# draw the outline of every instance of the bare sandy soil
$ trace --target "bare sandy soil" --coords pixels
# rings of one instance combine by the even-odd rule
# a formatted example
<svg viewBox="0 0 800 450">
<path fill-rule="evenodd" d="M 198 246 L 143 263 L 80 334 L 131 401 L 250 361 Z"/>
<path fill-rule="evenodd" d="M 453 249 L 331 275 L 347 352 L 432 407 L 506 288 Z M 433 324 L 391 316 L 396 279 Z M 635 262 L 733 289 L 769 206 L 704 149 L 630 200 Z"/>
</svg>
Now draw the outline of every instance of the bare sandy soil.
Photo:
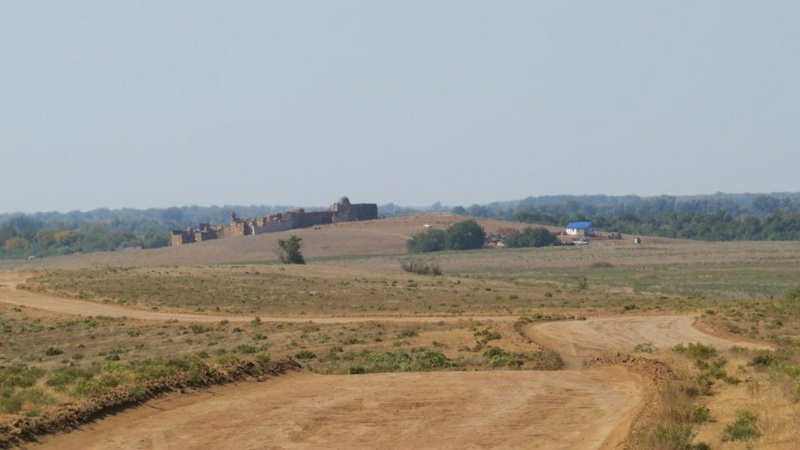
<svg viewBox="0 0 800 450">
<path fill-rule="evenodd" d="M 597 356 L 605 352 L 613 351 L 632 352 L 637 345 L 650 344 L 654 348 L 670 348 L 678 344 L 701 343 L 723 349 L 736 345 L 753 348 L 772 348 L 764 343 L 750 343 L 739 340 L 734 341 L 702 332 L 693 326 L 695 318 L 691 316 L 633 316 L 629 317 L 593 318 L 582 321 L 566 321 L 545 323 L 525 326 L 524 331 L 533 341 L 559 352 L 569 367 L 578 369 L 582 361 L 589 357 Z"/>
<path fill-rule="evenodd" d="M 643 395 L 643 389 L 635 377 L 621 368 L 605 368 L 558 374 L 527 371 L 378 374 L 355 376 L 287 375 L 264 382 L 222 387 L 187 396 L 175 396 L 151 402 L 134 410 L 87 425 L 71 433 L 47 438 L 34 447 L 60 449 L 207 449 L 216 448 L 261 449 L 324 448 L 523 448 L 578 449 L 612 448 L 623 436 L 613 431 L 627 429 Z"/>
</svg>

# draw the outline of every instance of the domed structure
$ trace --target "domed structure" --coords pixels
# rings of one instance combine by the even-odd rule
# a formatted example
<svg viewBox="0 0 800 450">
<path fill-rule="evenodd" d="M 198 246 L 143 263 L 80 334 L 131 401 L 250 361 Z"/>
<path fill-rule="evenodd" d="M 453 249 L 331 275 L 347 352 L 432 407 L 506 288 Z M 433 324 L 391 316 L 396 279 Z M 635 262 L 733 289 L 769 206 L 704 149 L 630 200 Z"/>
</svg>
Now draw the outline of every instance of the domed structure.
<svg viewBox="0 0 800 450">
<path fill-rule="evenodd" d="M 349 198 L 345 196 L 342 196 L 338 202 L 340 204 L 345 205 L 349 205 L 351 204 Z"/>
</svg>

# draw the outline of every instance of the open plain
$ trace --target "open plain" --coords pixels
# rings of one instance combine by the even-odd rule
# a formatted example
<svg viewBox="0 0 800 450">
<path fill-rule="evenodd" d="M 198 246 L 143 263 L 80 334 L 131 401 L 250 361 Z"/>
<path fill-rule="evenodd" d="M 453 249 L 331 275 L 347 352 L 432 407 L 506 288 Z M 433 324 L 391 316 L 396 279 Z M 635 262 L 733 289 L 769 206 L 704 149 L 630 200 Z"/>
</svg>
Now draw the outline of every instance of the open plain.
<svg viewBox="0 0 800 450">
<path fill-rule="evenodd" d="M 631 239 L 594 241 L 588 246 L 511 249 L 497 248 L 419 256 L 420 260 L 441 267 L 443 276 L 424 276 L 401 271 L 406 239 L 425 227 L 444 228 L 462 218 L 440 215 L 381 219 L 151 250 L 112 252 L 0 263 L 0 364 L 7 370 L 3 376 L 3 442 L 25 448 L 666 448 L 682 439 L 688 444 L 707 443 L 713 448 L 742 448 L 742 441 L 723 438 L 726 429 L 742 411 L 751 411 L 759 418 L 747 442 L 761 448 L 788 448 L 799 445 L 797 375 L 797 305 L 784 298 L 799 284 L 800 244 L 793 242 L 708 243 L 647 238 L 638 246 Z M 137 391 L 138 384 L 203 368 L 223 371 L 237 363 L 287 359 L 299 362 L 303 369 L 273 376 L 259 374 L 227 384 L 195 382 L 94 412 L 88 420 L 47 427 L 56 434 L 25 431 L 24 425 L 40 422 L 119 390 Z M 286 266 L 275 263 L 276 241 L 291 234 L 301 237 L 308 265 Z M 490 220 L 479 222 L 490 233 L 526 225 Z M 694 411 L 709 411 L 705 420 L 695 420 Z M 29 374 L 30 384 L 8 381 Z"/>
</svg>

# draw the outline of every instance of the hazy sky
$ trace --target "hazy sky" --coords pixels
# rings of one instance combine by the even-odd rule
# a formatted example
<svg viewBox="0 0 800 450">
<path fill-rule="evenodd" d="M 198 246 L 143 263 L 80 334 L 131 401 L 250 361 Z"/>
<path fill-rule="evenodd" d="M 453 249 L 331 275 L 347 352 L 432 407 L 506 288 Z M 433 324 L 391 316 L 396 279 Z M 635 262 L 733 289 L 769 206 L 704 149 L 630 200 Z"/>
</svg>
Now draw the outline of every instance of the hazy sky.
<svg viewBox="0 0 800 450">
<path fill-rule="evenodd" d="M 800 191 L 800 3 L 796 1 L 631 1 L 627 2 L 439 1 L 6 1 L 0 9 L 0 212 L 241 204 L 329 205 L 345 194 L 353 201 L 421 206 L 439 202 L 452 206 L 553 194 L 669 195 Z"/>
</svg>

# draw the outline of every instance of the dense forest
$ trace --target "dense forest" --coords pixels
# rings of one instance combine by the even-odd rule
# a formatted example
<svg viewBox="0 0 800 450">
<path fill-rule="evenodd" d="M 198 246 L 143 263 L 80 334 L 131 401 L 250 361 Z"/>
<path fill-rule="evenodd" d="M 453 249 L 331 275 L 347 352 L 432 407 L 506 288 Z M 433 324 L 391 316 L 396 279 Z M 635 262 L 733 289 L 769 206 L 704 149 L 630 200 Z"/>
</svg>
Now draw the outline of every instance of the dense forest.
<svg viewBox="0 0 800 450">
<path fill-rule="evenodd" d="M 715 241 L 742 240 L 800 240 L 800 193 L 774 193 L 770 194 L 718 194 L 707 196 L 558 196 L 529 197 L 518 201 L 497 202 L 485 205 L 447 207 L 439 203 L 423 208 L 403 207 L 390 203 L 379 206 L 379 216 L 385 217 L 418 213 L 453 213 L 468 216 L 500 219 L 557 226 L 562 226 L 571 221 L 592 221 L 596 229 L 634 234 Z M 0 259 L 17 259 L 83 252 L 123 250 L 127 248 L 152 248 L 170 245 L 170 230 L 196 227 L 200 223 L 227 224 L 232 210 L 242 217 L 255 217 L 293 210 L 294 206 L 227 206 L 207 207 L 193 206 L 141 210 L 131 209 L 56 212 L 0 214 Z"/>
</svg>

